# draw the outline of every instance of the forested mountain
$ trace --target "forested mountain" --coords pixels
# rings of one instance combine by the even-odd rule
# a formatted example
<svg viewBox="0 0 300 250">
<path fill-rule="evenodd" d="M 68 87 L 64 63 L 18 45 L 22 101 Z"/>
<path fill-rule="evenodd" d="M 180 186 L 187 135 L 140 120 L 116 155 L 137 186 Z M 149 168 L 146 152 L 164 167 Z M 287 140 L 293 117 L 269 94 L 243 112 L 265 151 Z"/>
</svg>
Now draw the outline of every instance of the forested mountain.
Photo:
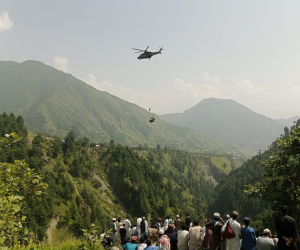
<svg viewBox="0 0 300 250">
<path fill-rule="evenodd" d="M 230 172 L 229 175 L 222 179 L 215 188 L 215 191 L 211 202 L 208 207 L 208 212 L 219 211 L 223 216 L 230 213 L 234 210 L 239 211 L 241 217 L 247 216 L 255 220 L 270 220 L 265 223 L 274 230 L 274 212 L 278 211 L 278 207 L 283 204 L 291 205 L 291 194 L 287 192 L 287 188 L 293 189 L 297 192 L 294 186 L 290 187 L 291 177 L 283 178 L 283 176 L 298 176 L 296 173 L 288 169 L 285 162 L 281 162 L 280 167 L 281 171 L 280 175 L 274 171 L 270 171 L 270 165 L 268 168 L 268 179 L 274 178 L 273 183 L 276 183 L 277 187 L 273 185 L 270 188 L 267 193 L 262 193 L 249 199 L 247 199 L 245 191 L 248 185 L 254 186 L 258 183 L 265 183 L 266 179 L 266 165 L 262 165 L 264 161 L 270 160 L 276 157 L 286 159 L 295 159 L 297 166 L 297 160 L 299 163 L 299 158 L 297 148 L 299 148 L 299 144 L 300 139 L 298 135 L 290 137 L 291 135 L 291 130 L 286 128 L 284 133 L 279 139 L 286 138 L 289 140 L 293 139 L 299 142 L 292 145 L 292 153 L 287 154 L 281 149 L 279 150 L 275 141 L 270 145 L 269 149 L 262 153 L 258 153 L 242 165 L 241 167 Z M 270 202 L 267 202 L 261 198 L 274 197 L 275 195 L 278 199 L 265 199 Z M 296 122 L 296 126 L 300 126 L 300 119 Z M 287 187 L 281 190 L 278 187 L 283 187 L 283 186 Z M 289 211 L 293 211 L 293 207 L 291 207 Z M 274 168 L 278 168 L 278 166 L 273 166 Z M 270 189 L 273 192 L 272 197 Z M 291 127 L 295 128 L 295 124 Z M 282 148 L 286 148 L 285 144 Z"/>
<path fill-rule="evenodd" d="M 209 212 L 217 211 L 223 216 L 230 213 L 235 210 L 240 212 L 241 217 L 246 216 L 250 217 L 254 219 L 257 214 L 261 213 L 264 209 L 270 207 L 267 203 L 258 198 L 251 200 L 247 200 L 243 192 L 245 185 L 253 184 L 258 182 L 262 182 L 264 177 L 263 176 L 261 161 L 268 158 L 271 154 L 270 150 L 268 150 L 263 153 L 260 153 L 250 159 L 246 162 L 239 168 L 233 171 L 227 176 L 220 181 L 216 187 L 213 197 L 213 202 L 209 204 L 208 210 Z"/>
<path fill-rule="evenodd" d="M 210 98 L 202 101 L 193 107 L 181 113 L 161 115 L 160 117 L 164 120 L 173 124 L 185 127 L 188 127 L 196 131 L 202 132 L 213 137 L 228 143 L 252 150 L 256 152 L 260 150 L 264 151 L 283 131 L 283 125 L 272 119 L 254 112 L 248 108 L 232 100 L 222 100 L 214 98 Z"/>
<path fill-rule="evenodd" d="M 214 187 L 221 178 L 226 175 L 214 162 L 226 162 L 234 169 L 234 161 L 230 158 L 189 153 L 185 151 L 159 147 L 150 148 L 146 145 L 131 149 L 116 143 L 112 141 L 98 145 L 91 143 L 86 137 L 75 140 L 75 134 L 71 131 L 64 138 L 64 142 L 57 136 L 27 133 L 22 117 L 4 113 L 0 118 L 0 137 L 15 131 L 24 138 L 14 145 L 12 149 L 1 147 L 0 162 L 12 162 L 17 159 L 25 159 L 38 174 L 42 175 L 44 180 L 49 186 L 39 201 L 35 194 L 27 198 L 27 227 L 40 239 L 44 238 L 50 221 L 54 217 L 60 220 L 57 228 L 67 228 L 75 235 L 82 235 L 81 229 L 89 227 L 91 223 L 95 223 L 102 230 L 107 229 L 108 223 L 112 217 L 124 217 L 126 212 L 134 217 L 139 213 L 145 215 L 150 221 L 169 214 L 173 217 L 177 214 L 183 215 L 187 210 L 195 218 L 204 219 L 203 213 L 206 209 Z"/>
<path fill-rule="evenodd" d="M 35 61 L 26 61 L 22 63 L 1 61 L 0 66 L 0 82 L 1 86 L 0 97 L 0 112 L 13 112 L 17 115 L 22 115 L 26 121 L 26 125 L 30 131 L 61 135 L 62 136 L 71 130 L 79 137 L 87 136 L 98 142 L 110 141 L 112 138 L 115 142 L 127 145 L 137 145 L 147 143 L 152 146 L 159 144 L 164 147 L 200 150 L 201 151 L 208 150 L 212 152 L 233 152 L 238 150 L 234 147 L 210 137 L 204 134 L 170 124 L 157 117 L 155 123 L 149 124 L 149 117 L 154 115 L 134 104 L 122 100 L 105 92 L 99 91 L 70 75 L 62 72 L 42 63 Z"/>
</svg>

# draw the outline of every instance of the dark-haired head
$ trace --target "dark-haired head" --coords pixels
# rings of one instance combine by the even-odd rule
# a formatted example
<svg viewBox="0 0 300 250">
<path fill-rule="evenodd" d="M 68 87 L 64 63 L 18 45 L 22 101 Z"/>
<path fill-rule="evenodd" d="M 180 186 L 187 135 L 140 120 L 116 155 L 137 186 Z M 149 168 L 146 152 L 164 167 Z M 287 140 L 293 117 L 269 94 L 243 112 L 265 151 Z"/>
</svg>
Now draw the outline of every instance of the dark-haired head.
<svg viewBox="0 0 300 250">
<path fill-rule="evenodd" d="M 130 238 L 129 237 L 125 237 L 124 239 L 125 243 L 129 243 L 130 242 Z"/>
<path fill-rule="evenodd" d="M 181 230 L 186 230 L 186 226 L 185 222 L 182 222 L 181 225 Z"/>
<path fill-rule="evenodd" d="M 144 237 L 140 237 L 140 243 L 144 243 L 145 242 L 145 238 Z"/>
<path fill-rule="evenodd" d="M 287 206 L 286 205 L 282 205 L 281 207 L 280 205 L 280 212 L 285 215 L 287 214 L 288 210 Z"/>
<path fill-rule="evenodd" d="M 249 226 L 250 222 L 251 221 L 247 218 L 244 218 L 244 224 L 247 226 Z"/>
<path fill-rule="evenodd" d="M 199 225 L 199 221 L 198 220 L 194 220 L 194 226 L 198 226 Z"/>
<path fill-rule="evenodd" d="M 151 240 L 147 240 L 146 242 L 147 246 L 151 246 L 152 245 Z"/>
<path fill-rule="evenodd" d="M 118 220 L 118 222 L 121 222 L 121 217 L 119 217 Z"/>
</svg>

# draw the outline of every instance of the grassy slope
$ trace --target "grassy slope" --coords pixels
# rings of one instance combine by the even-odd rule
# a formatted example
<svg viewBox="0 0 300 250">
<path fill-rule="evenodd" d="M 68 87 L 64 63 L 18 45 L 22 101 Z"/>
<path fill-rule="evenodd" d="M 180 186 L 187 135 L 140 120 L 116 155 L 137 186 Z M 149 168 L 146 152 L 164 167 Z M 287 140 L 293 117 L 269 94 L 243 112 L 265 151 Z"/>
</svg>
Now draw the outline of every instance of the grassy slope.
<svg viewBox="0 0 300 250">
<path fill-rule="evenodd" d="M 226 174 L 230 173 L 232 169 L 230 160 L 229 160 L 225 157 L 217 157 L 213 156 L 212 155 L 211 160 L 215 166 L 219 168 L 221 170 L 225 172 Z M 225 163 L 226 165 L 223 164 Z M 226 166 L 225 168 L 223 167 Z"/>
<path fill-rule="evenodd" d="M 224 153 L 229 151 L 236 152 L 240 149 L 219 141 L 204 134 L 170 124 L 157 117 L 155 123 L 151 124 L 148 122 L 150 113 L 136 105 L 122 100 L 105 92 L 99 91 L 68 74 L 66 74 L 51 67 L 35 61 L 27 61 L 19 64 L 12 62 L 0 62 L 0 80 L 2 84 L 2 90 L 0 94 L 0 112 L 13 112 L 24 117 L 26 124 L 31 131 L 53 134 L 64 136 L 69 130 L 73 130 L 77 136 L 86 136 L 97 142 L 113 139 L 118 142 L 128 145 L 137 145 L 140 143 L 147 143 L 152 146 L 161 145 L 175 148 L 196 149 L 201 151 L 208 150 L 212 152 Z"/>
</svg>

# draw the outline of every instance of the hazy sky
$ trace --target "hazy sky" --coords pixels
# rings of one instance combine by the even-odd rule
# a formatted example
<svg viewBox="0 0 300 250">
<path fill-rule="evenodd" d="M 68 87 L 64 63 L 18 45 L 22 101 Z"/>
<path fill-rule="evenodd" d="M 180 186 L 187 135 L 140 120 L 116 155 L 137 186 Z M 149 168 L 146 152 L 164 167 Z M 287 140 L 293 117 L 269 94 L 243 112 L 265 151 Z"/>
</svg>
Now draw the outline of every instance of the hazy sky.
<svg viewBox="0 0 300 250">
<path fill-rule="evenodd" d="M 46 63 L 71 74 L 100 89 L 146 108 L 151 107 L 153 112 L 159 114 L 166 113 L 181 112 L 205 98 L 212 97 L 230 99 L 295 84 L 299 85 L 275 91 L 235 100 L 257 112 L 275 118 L 285 118 L 300 114 L 300 1 L 296 0 L 283 1 L 279 0 L 222 0 L 192 1 L 166 0 L 162 1 L 122 0 L 117 1 L 87 0 L 69 1 L 53 0 L 49 1 L 33 0 L 0 0 L 0 60 L 11 60 L 21 62 L 27 60 L 36 60 Z M 131 47 L 143 49 L 150 45 L 149 50 L 157 50 L 163 45 L 165 49 L 162 55 L 158 55 L 149 60 L 137 60 L 138 54 L 132 52 Z"/>
</svg>

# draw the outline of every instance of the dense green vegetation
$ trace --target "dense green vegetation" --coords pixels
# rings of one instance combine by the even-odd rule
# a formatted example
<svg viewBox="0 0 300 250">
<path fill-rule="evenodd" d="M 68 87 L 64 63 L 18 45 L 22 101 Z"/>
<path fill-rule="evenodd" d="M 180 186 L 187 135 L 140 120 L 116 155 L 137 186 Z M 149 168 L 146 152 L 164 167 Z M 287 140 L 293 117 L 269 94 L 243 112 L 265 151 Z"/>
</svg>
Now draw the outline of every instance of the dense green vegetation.
<svg viewBox="0 0 300 250">
<path fill-rule="evenodd" d="M 207 150 L 211 153 L 218 153 L 237 152 L 242 155 L 239 149 L 228 144 L 219 141 L 204 134 L 170 124 L 134 104 L 124 101 L 105 92 L 99 91 L 72 76 L 37 61 L 26 61 L 21 63 L 1 61 L 0 66 L 0 80 L 1 84 L 0 101 L 0 112 L 12 112 L 18 115 L 22 115 L 26 121 L 26 125 L 30 131 L 40 132 L 54 135 L 65 136 L 71 129 L 78 138 L 86 136 L 98 142 L 103 142 L 113 140 L 117 143 L 136 146 L 146 143 L 152 146 L 160 145 L 166 147 L 199 150 L 203 152 Z M 149 116 L 155 116 L 156 121 L 150 125 Z"/>
<path fill-rule="evenodd" d="M 93 223 L 102 231 L 107 229 L 108 223 L 112 217 L 125 216 L 125 212 L 135 217 L 138 213 L 145 215 L 150 221 L 168 214 L 172 216 L 179 214 L 183 215 L 188 210 L 193 218 L 204 219 L 203 213 L 206 209 L 215 184 L 226 174 L 212 163 L 211 156 L 198 154 L 194 154 L 157 145 L 157 148 L 151 148 L 146 145 L 133 148 L 123 146 L 112 141 L 98 145 L 91 143 L 87 137 L 76 139 L 74 132 L 70 131 L 64 138 L 64 142 L 60 137 L 28 133 L 24 125 L 24 119 L 20 116 L 16 117 L 12 114 L 8 115 L 4 113 L 0 118 L 0 136 L 16 131 L 23 137 L 19 142 L 11 145 L 12 150 L 1 148 L 0 162 L 12 163 L 19 159 L 25 159 L 33 170 L 43 177 L 43 181 L 48 184 L 47 190 L 39 197 L 34 193 L 26 195 L 26 225 L 28 232 L 32 232 L 35 240 L 42 240 L 69 235 L 79 236 L 83 234 L 82 229 L 87 228 Z M 226 156 L 220 156 L 223 161 Z"/>
<path fill-rule="evenodd" d="M 215 192 L 207 211 L 211 212 L 218 211 L 224 216 L 234 210 L 239 211 L 241 217 L 246 216 L 250 217 L 255 221 L 254 224 L 259 231 L 266 227 L 274 230 L 274 218 L 277 214 L 279 205 L 285 204 L 289 206 L 291 215 L 296 218 L 298 214 L 294 211 L 299 211 L 299 203 L 297 197 L 299 190 L 298 182 L 300 158 L 299 159 L 300 131 L 300 118 L 291 129 L 285 128 L 285 133 L 271 145 L 269 149 L 262 153 L 258 153 L 246 162 L 239 168 L 233 171 L 219 182 L 215 189 Z"/>
<path fill-rule="evenodd" d="M 257 152 L 260 150 L 264 151 L 281 133 L 283 125 L 277 121 L 262 115 L 255 113 L 248 108 L 232 100 L 222 100 L 214 98 L 210 98 L 202 101 L 193 107 L 179 114 L 168 114 L 159 116 L 164 120 L 173 124 L 190 128 L 231 144 Z M 288 126 L 292 125 L 294 121 L 291 121 Z M 289 121 L 281 121 L 286 123 Z"/>
<path fill-rule="evenodd" d="M 275 141 L 273 146 L 272 155 L 267 159 L 262 162 L 263 168 L 264 181 L 260 183 L 256 183 L 248 186 L 245 192 L 247 196 L 251 197 L 256 196 L 262 196 L 263 199 L 268 201 L 276 208 L 283 204 L 288 205 L 290 213 L 296 221 L 299 216 L 299 209 L 300 205 L 299 200 L 299 195 L 300 189 L 299 185 L 300 165 L 300 118 L 296 124 L 291 129 L 285 128 L 285 134 Z"/>
</svg>

